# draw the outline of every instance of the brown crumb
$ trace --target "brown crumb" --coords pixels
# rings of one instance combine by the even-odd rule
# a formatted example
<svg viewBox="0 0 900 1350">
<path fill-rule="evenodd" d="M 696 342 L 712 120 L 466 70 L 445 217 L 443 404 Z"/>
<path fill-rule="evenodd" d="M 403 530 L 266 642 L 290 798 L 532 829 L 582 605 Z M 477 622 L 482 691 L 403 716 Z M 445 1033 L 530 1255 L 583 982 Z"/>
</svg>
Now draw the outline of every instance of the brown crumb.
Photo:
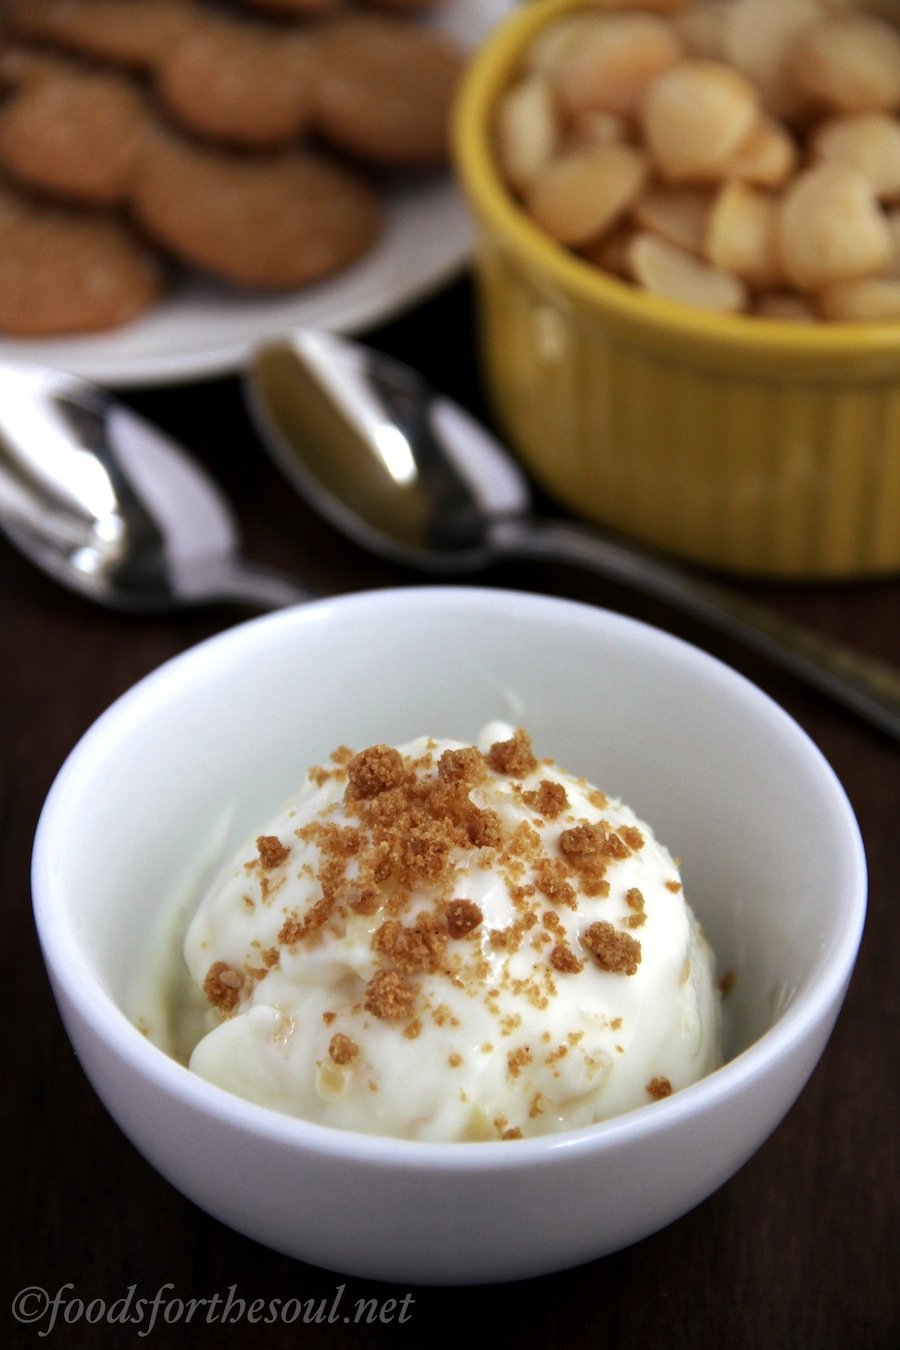
<svg viewBox="0 0 900 1350">
<path fill-rule="evenodd" d="M 510 1140 L 521 1139 L 524 1137 L 522 1131 L 519 1127 L 511 1127 L 504 1130 L 500 1136 L 501 1140 L 506 1141 Z"/>
<path fill-rule="evenodd" d="M 342 1066 L 352 1063 L 357 1057 L 359 1053 L 359 1045 L 343 1033 L 337 1032 L 332 1037 L 329 1043 L 328 1050 L 329 1057 L 336 1064 Z"/>
<path fill-rule="evenodd" d="M 675 880 L 669 880 L 665 882 L 665 887 L 675 894 L 681 891 L 682 887 L 681 883 Z"/>
<path fill-rule="evenodd" d="M 203 986 L 204 992 L 210 1004 L 225 1016 L 230 1015 L 238 1004 L 245 975 L 222 960 L 212 963 L 206 975 Z"/>
<path fill-rule="evenodd" d="M 494 742 L 486 756 L 487 763 L 496 773 L 518 778 L 525 777 L 537 767 L 537 761 L 533 753 L 530 737 L 522 728 L 518 728 L 510 740 Z"/>
<path fill-rule="evenodd" d="M 392 1021 L 405 1019 L 412 1013 L 417 992 L 416 987 L 408 982 L 397 971 L 383 969 L 376 972 L 367 985 L 364 998 L 364 1006 L 367 1011 L 382 1020 Z"/>
<path fill-rule="evenodd" d="M 582 945 L 591 952 L 598 965 L 607 972 L 624 974 L 630 976 L 636 973 L 642 955 L 640 942 L 626 933 L 618 931 L 607 921 L 600 921 L 592 924 L 581 934 Z"/>
<path fill-rule="evenodd" d="M 583 963 L 566 943 L 560 942 L 553 947 L 548 957 L 551 967 L 562 973 L 579 973 L 583 968 Z"/>
<path fill-rule="evenodd" d="M 736 976 L 733 969 L 727 969 L 718 980 L 718 987 L 720 994 L 724 997 L 730 994 L 735 984 Z"/>
<path fill-rule="evenodd" d="M 473 805 L 467 821 L 468 835 L 469 840 L 474 847 L 481 848 L 499 848 L 502 842 L 502 826 L 499 814 L 495 810 L 488 808 L 478 808 Z"/>
<path fill-rule="evenodd" d="M 533 1058 L 531 1050 L 528 1046 L 522 1046 L 508 1053 L 507 1057 L 508 1073 L 510 1077 L 516 1078 L 520 1075 L 522 1068 L 531 1063 Z"/>
<path fill-rule="evenodd" d="M 559 859 L 544 858 L 535 867 L 535 881 L 539 891 L 548 898 L 556 902 L 575 908 L 575 891 L 568 878 L 570 874 L 564 862 Z"/>
<path fill-rule="evenodd" d="M 447 939 L 447 932 L 435 917 L 426 913 L 420 913 L 412 925 L 406 926 L 397 920 L 389 919 L 378 928 L 372 939 L 373 948 L 391 961 L 396 970 L 406 974 L 422 972 L 434 973 L 440 969 Z"/>
<path fill-rule="evenodd" d="M 515 827 L 507 841 L 507 851 L 510 856 L 536 862 L 542 858 L 542 844 L 540 835 L 527 821 L 521 821 Z"/>
<path fill-rule="evenodd" d="M 365 886 L 360 892 L 358 896 L 350 901 L 350 907 L 353 912 L 366 916 L 373 916 L 381 906 L 381 898 L 377 889 L 373 886 Z"/>
<path fill-rule="evenodd" d="M 375 745 L 359 752 L 348 764 L 348 781 L 347 796 L 357 799 L 371 799 L 401 783 L 405 774 L 402 756 L 396 749 L 385 745 Z"/>
<path fill-rule="evenodd" d="M 275 835 L 261 835 L 255 840 L 261 866 L 267 870 L 280 866 L 288 858 L 290 850 Z"/>
<path fill-rule="evenodd" d="M 576 866 L 580 866 L 582 861 L 587 858 L 592 859 L 603 855 L 607 842 L 607 832 L 602 823 L 577 825 L 562 831 L 559 837 L 560 850 L 566 858 Z"/>
<path fill-rule="evenodd" d="M 333 898 L 323 895 L 308 911 L 302 919 L 294 915 L 286 919 L 278 933 L 278 940 L 282 945 L 291 946 L 301 941 L 318 936 L 325 925 L 334 907 Z"/>
<path fill-rule="evenodd" d="M 479 906 L 470 900 L 464 899 L 457 899 L 450 902 L 446 915 L 447 928 L 451 938 L 462 938 L 481 924 L 483 920 L 483 915 Z"/>
<path fill-rule="evenodd" d="M 625 897 L 626 903 L 632 912 L 626 920 L 627 927 L 633 929 L 643 926 L 646 920 L 646 915 L 644 911 L 644 897 L 639 888 L 633 887 L 627 891 Z"/>
<path fill-rule="evenodd" d="M 655 1100 L 660 1100 L 672 1094 L 673 1090 L 672 1084 L 668 1078 L 664 1076 L 658 1076 L 651 1079 L 646 1085 L 646 1090 L 649 1096 Z"/>
<path fill-rule="evenodd" d="M 523 793 L 523 799 L 526 804 L 546 819 L 552 820 L 558 817 L 569 805 L 568 796 L 563 785 L 547 779 L 540 781 L 538 789 Z"/>
<path fill-rule="evenodd" d="M 609 831 L 604 851 L 607 856 L 614 859 L 622 859 L 628 857 L 632 850 L 621 834 L 614 831 Z"/>
<path fill-rule="evenodd" d="M 444 750 L 438 762 L 438 776 L 443 782 L 462 783 L 471 786 L 484 780 L 486 775 L 484 758 L 475 746 Z"/>
<path fill-rule="evenodd" d="M 529 1107 L 529 1118 L 534 1119 L 545 1112 L 546 1099 L 541 1092 L 536 1092 Z"/>
<path fill-rule="evenodd" d="M 559 838 L 559 847 L 566 864 L 577 872 L 581 888 L 587 896 L 604 896 L 609 894 L 609 884 L 605 877 L 609 859 L 627 855 L 628 849 L 617 835 L 609 831 L 603 821 L 592 825 L 586 823 L 561 831 Z"/>
<path fill-rule="evenodd" d="M 645 841 L 642 833 L 637 827 L 626 825 L 619 827 L 619 833 L 629 849 L 636 852 L 643 848 Z"/>
</svg>

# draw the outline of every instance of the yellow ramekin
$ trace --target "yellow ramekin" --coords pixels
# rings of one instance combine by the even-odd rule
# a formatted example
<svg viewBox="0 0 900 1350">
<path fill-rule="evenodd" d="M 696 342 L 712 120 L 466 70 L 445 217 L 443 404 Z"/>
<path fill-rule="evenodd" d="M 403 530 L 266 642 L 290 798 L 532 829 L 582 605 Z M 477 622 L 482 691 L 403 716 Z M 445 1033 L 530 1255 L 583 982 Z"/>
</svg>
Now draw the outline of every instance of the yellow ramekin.
<svg viewBox="0 0 900 1350">
<path fill-rule="evenodd" d="M 516 12 L 493 32 L 469 65 L 455 110 L 452 145 L 458 178 L 475 220 L 481 356 L 489 396 L 499 423 L 537 482 L 573 511 L 658 548 L 708 566 L 753 575 L 800 579 L 861 577 L 900 570 L 900 323 L 808 324 L 708 313 L 641 292 L 573 255 L 546 236 L 526 215 L 499 178 L 492 151 L 491 125 L 498 97 L 516 75 L 522 54 L 543 26 L 572 10 L 595 6 L 598 0 L 538 0 Z"/>
</svg>

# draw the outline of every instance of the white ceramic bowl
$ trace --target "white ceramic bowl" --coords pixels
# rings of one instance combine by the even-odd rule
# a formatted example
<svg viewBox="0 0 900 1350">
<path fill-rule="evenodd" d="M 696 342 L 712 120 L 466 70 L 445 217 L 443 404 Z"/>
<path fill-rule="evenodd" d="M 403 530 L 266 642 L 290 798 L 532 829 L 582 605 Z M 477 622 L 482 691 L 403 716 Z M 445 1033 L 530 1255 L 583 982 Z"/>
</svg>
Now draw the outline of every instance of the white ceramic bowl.
<svg viewBox="0 0 900 1350">
<path fill-rule="evenodd" d="M 34 914 L 59 1009 L 83 1067 L 113 1117 L 150 1163 L 197 1204 L 241 1232 L 284 1253 L 342 1272 L 409 1283 L 500 1281 L 552 1272 L 620 1249 L 676 1219 L 722 1184 L 764 1141 L 795 1100 L 823 1050 L 850 978 L 864 921 L 865 861 L 853 812 L 832 771 L 804 733 L 767 697 L 720 662 L 659 631 L 599 609 L 554 599 L 473 588 L 431 587 L 366 593 L 289 610 L 240 625 L 172 660 L 117 701 L 78 744 L 57 777 L 39 823 L 33 865 Z M 499 716 L 528 726 L 537 749 L 627 800 L 681 859 L 686 890 L 724 967 L 736 970 L 728 1063 L 701 1083 L 600 1126 L 516 1143 L 429 1144 L 372 1137 L 305 1123 L 240 1100 L 190 1074 L 138 1032 L 124 1012 L 161 901 L 192 871 L 218 829 L 224 851 L 263 823 L 306 773 L 339 743 L 404 742 L 421 733 L 474 738 L 482 723 Z"/>
</svg>

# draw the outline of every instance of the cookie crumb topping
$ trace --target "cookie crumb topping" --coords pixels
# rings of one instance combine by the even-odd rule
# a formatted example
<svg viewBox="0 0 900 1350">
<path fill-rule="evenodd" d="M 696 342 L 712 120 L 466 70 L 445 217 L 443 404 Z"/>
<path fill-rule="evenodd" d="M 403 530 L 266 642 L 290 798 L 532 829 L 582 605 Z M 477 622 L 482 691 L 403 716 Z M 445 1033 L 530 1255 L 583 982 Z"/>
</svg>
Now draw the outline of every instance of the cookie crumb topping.
<svg viewBox="0 0 900 1350">
<path fill-rule="evenodd" d="M 350 1064 L 359 1056 L 359 1046 L 351 1038 L 342 1033 L 338 1032 L 331 1037 L 328 1048 L 329 1057 L 336 1065 L 343 1066 Z"/>
<path fill-rule="evenodd" d="M 222 960 L 212 963 L 206 975 L 203 986 L 204 992 L 209 1002 L 225 1017 L 233 1013 L 239 1001 L 245 981 L 244 975 Z"/>
<path fill-rule="evenodd" d="M 522 779 L 537 767 L 537 761 L 533 753 L 530 737 L 522 728 L 518 728 L 512 737 L 503 741 L 496 742 L 491 746 L 486 758 L 489 767 L 496 773 Z"/>
<path fill-rule="evenodd" d="M 345 781 L 343 804 L 349 826 L 318 818 L 294 830 L 297 838 L 318 850 L 315 880 L 321 894 L 302 912 L 285 912 L 275 944 L 241 973 L 220 962 L 211 967 L 204 986 L 210 1003 L 227 1017 L 254 983 L 280 962 L 280 950 L 321 944 L 327 932 L 341 932 L 351 916 L 382 918 L 370 931 L 370 950 L 377 969 L 366 985 L 361 1006 L 380 1021 L 399 1022 L 436 1008 L 423 1005 L 414 975 L 436 975 L 475 986 L 489 970 L 484 950 L 516 954 L 525 939 L 543 956 L 545 976 L 506 981 L 511 992 L 542 1008 L 555 993 L 552 973 L 576 977 L 586 965 L 560 925 L 558 910 L 576 909 L 578 893 L 600 900 L 611 893 L 607 870 L 644 846 L 638 828 L 574 818 L 565 786 L 544 776 L 528 790 L 519 784 L 540 769 L 528 734 L 520 727 L 510 738 L 496 742 L 484 753 L 474 746 L 444 749 L 436 759 L 431 749 L 411 760 L 392 747 L 378 743 L 356 753 L 341 745 L 332 754 L 330 776 L 340 774 Z M 644 899 L 634 886 L 624 895 L 628 912 L 619 928 L 606 919 L 595 921 L 580 934 L 579 945 L 604 971 L 629 976 L 636 972 L 641 959 L 641 943 L 625 930 L 645 923 Z M 473 864 L 500 871 L 517 913 L 511 925 L 487 928 L 480 905 L 453 892 Z M 537 815 L 533 825 L 522 819 L 506 825 L 496 809 L 479 805 L 479 791 L 492 780 L 503 783 Z M 264 900 L 276 891 L 279 870 L 288 867 L 292 850 L 272 833 L 256 838 L 257 864 L 266 873 L 261 889 Z M 473 935 L 478 939 L 471 955 L 461 955 L 458 944 Z M 410 913 L 414 901 L 427 894 L 433 907 Z M 543 910 L 541 898 L 557 908 Z"/>
<path fill-rule="evenodd" d="M 482 912 L 478 905 L 471 901 L 464 899 L 458 899 L 450 902 L 447 911 L 446 918 L 448 931 L 451 938 L 462 938 L 482 924 L 483 918 Z"/>
<path fill-rule="evenodd" d="M 389 1021 L 403 1020 L 410 1016 L 415 1005 L 416 993 L 416 986 L 409 982 L 395 970 L 381 969 L 376 972 L 366 987 L 363 1007 L 377 1018 Z"/>
<path fill-rule="evenodd" d="M 421 1037 L 420 1053 L 455 1073 L 460 1138 L 511 1140 L 563 1127 L 570 1101 L 586 1112 L 624 1056 L 638 1097 L 660 1099 L 684 1076 L 678 1060 L 664 1059 L 671 1080 L 633 1052 L 645 990 L 659 963 L 658 922 L 678 926 L 680 904 L 672 901 L 677 865 L 627 807 L 534 753 L 530 737 L 521 728 L 485 748 L 422 737 L 399 750 L 379 742 L 357 752 L 341 745 L 247 850 L 235 858 L 235 898 L 251 936 L 242 962 L 232 944 L 210 945 L 206 959 L 221 952 L 226 958 L 209 965 L 202 985 L 207 1001 L 223 1021 L 261 1004 L 293 1019 L 279 1058 L 315 1065 L 316 1091 L 328 1112 L 360 1109 L 349 1099 L 380 1092 L 383 1112 L 389 1086 Z M 497 1097 L 493 1079 L 503 1080 L 505 1096 Z"/>
<path fill-rule="evenodd" d="M 266 870 L 273 869 L 284 863 L 289 855 L 289 850 L 275 835 L 259 835 L 256 842 L 260 865 Z"/>
<path fill-rule="evenodd" d="M 616 930 L 610 922 L 599 921 L 590 925 L 581 936 L 582 945 L 593 955 L 595 961 L 602 969 L 611 973 L 619 973 L 629 976 L 635 975 L 642 956 L 640 943 L 627 933 Z"/>
</svg>

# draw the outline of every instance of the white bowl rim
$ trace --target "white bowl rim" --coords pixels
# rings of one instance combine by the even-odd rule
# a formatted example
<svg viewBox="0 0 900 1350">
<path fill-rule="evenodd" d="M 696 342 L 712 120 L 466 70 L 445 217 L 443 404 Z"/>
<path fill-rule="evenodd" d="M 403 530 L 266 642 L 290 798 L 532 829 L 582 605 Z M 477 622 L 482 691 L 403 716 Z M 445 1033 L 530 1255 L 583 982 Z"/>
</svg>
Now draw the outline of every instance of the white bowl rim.
<svg viewBox="0 0 900 1350">
<path fill-rule="evenodd" d="M 660 628 L 596 605 L 527 592 L 475 586 L 416 585 L 368 590 L 331 597 L 252 618 L 203 640 L 162 663 L 116 699 L 83 734 L 60 767 L 39 816 L 32 857 L 33 913 L 46 966 L 81 1019 L 104 1046 L 165 1095 L 254 1137 L 325 1156 L 389 1170 L 401 1167 L 418 1171 L 505 1172 L 647 1139 L 748 1090 L 777 1063 L 785 1061 L 822 1019 L 839 1007 L 862 938 L 867 900 L 867 868 L 861 832 L 844 788 L 819 748 L 793 718 L 760 688 L 721 660 Z M 49 843 L 69 795 L 87 772 L 83 757 L 107 739 L 119 739 L 122 722 L 135 715 L 145 716 L 148 697 L 164 703 L 168 688 L 186 666 L 202 667 L 224 648 L 244 642 L 248 633 L 327 622 L 334 612 L 368 607 L 453 606 L 461 601 L 507 611 L 513 602 L 593 623 L 599 618 L 617 630 L 659 642 L 740 689 L 759 715 L 767 717 L 812 760 L 843 824 L 850 882 L 845 909 L 826 964 L 760 1037 L 708 1076 L 668 1097 L 594 1125 L 499 1145 L 496 1141 L 456 1143 L 397 1139 L 318 1124 L 247 1101 L 200 1078 L 148 1041 L 101 985 L 65 919 L 48 866 Z"/>
</svg>

